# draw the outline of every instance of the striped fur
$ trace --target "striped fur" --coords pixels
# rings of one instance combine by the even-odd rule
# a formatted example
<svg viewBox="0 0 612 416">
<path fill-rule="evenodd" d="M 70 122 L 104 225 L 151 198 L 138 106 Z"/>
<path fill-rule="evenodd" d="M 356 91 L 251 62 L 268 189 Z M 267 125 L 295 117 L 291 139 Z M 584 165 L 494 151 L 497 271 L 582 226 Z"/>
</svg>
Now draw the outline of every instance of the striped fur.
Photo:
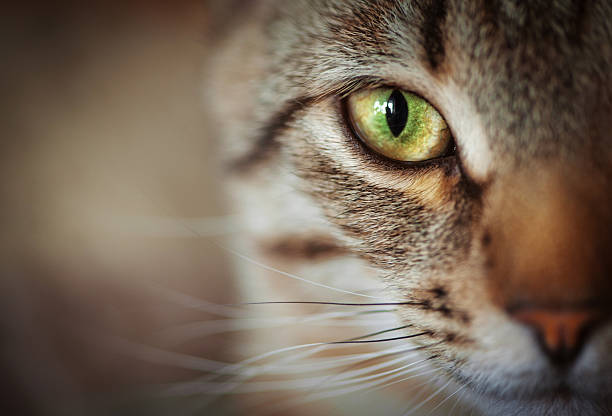
<svg viewBox="0 0 612 416">
<path fill-rule="evenodd" d="M 406 302 L 396 310 L 398 325 L 409 325 L 411 334 L 424 334 L 403 342 L 417 347 L 436 371 L 428 390 L 435 393 L 438 377 L 448 381 L 447 396 L 463 387 L 460 408 L 491 414 L 599 415 L 612 413 L 612 362 L 607 353 L 612 346 L 612 326 L 604 323 L 592 334 L 570 372 L 550 365 L 530 330 L 513 320 L 507 309 L 524 298 L 570 303 L 593 302 L 607 310 L 612 294 L 610 282 L 612 239 L 611 171 L 612 83 L 612 8 L 607 1 L 495 1 L 297 0 L 258 3 L 253 17 L 244 21 L 222 42 L 207 74 L 207 97 L 228 162 L 229 202 L 243 214 L 243 231 L 233 243 L 243 253 L 265 265 L 355 293 L 371 287 L 381 288 L 376 295 L 387 302 Z M 447 120 L 457 144 L 458 155 L 430 163 L 408 166 L 394 164 L 366 150 L 352 135 L 343 113 L 342 99 L 355 90 L 382 85 L 394 85 L 419 94 L 436 106 Z M 341 302 L 361 300 L 353 294 L 314 290 L 280 280 L 276 272 L 237 260 L 241 294 L 245 301 L 323 300 Z M 278 348 L 309 341 L 298 332 L 280 335 Z M 240 343 L 243 349 L 257 351 L 264 339 L 258 333 Z M 319 341 L 335 339 L 341 334 L 321 332 Z M 321 408 L 301 407 L 295 413 L 313 414 Z M 414 412 L 441 411 L 425 404 Z M 399 389 L 395 397 L 411 402 Z M 365 415 L 378 410 L 362 409 Z M 539 233 L 555 234 L 544 239 Z"/>
</svg>

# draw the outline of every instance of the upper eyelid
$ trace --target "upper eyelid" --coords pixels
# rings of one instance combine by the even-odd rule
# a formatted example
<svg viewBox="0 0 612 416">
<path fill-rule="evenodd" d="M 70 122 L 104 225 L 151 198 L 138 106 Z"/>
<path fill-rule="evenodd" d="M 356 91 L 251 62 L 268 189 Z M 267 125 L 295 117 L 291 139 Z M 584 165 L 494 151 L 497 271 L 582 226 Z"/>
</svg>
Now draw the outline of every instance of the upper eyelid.
<svg viewBox="0 0 612 416">
<path fill-rule="evenodd" d="M 276 145 L 276 139 L 288 126 L 295 118 L 296 114 L 308 108 L 313 104 L 334 96 L 343 98 L 363 88 L 372 88 L 387 84 L 381 78 L 373 77 L 362 77 L 348 80 L 335 84 L 315 95 L 311 95 L 305 94 L 296 98 L 291 99 L 284 102 L 280 110 L 273 113 L 263 124 L 254 140 L 255 144 L 254 149 L 233 163 L 233 170 L 241 172 L 247 170 L 252 165 L 263 157 L 270 149 Z"/>
<path fill-rule="evenodd" d="M 258 130 L 258 133 L 254 140 L 254 148 L 245 155 L 233 163 L 232 169 L 239 172 L 247 170 L 258 161 L 264 158 L 267 153 L 277 145 L 276 139 L 295 119 L 299 112 L 307 109 L 313 104 L 335 96 L 342 101 L 355 92 L 367 88 L 379 88 L 383 87 L 396 88 L 415 93 L 431 103 L 429 99 L 423 96 L 418 90 L 414 91 L 390 80 L 375 76 L 361 76 L 354 78 L 343 80 L 330 85 L 316 94 L 304 94 L 285 101 L 280 110 L 274 112 L 272 116 L 268 118 Z M 433 103 L 437 111 L 439 111 Z"/>
<path fill-rule="evenodd" d="M 273 114 L 264 124 L 263 131 L 279 130 L 270 127 L 278 124 L 278 120 L 292 120 L 296 112 L 306 109 L 312 104 L 316 103 L 334 96 L 344 99 L 353 93 L 366 88 L 380 88 L 384 87 L 401 89 L 405 91 L 412 92 L 424 98 L 429 102 L 431 101 L 425 97 L 417 90 L 415 91 L 400 84 L 380 77 L 372 76 L 361 76 L 354 78 L 348 79 L 334 83 L 315 94 L 305 94 L 285 101 L 281 109 Z"/>
</svg>

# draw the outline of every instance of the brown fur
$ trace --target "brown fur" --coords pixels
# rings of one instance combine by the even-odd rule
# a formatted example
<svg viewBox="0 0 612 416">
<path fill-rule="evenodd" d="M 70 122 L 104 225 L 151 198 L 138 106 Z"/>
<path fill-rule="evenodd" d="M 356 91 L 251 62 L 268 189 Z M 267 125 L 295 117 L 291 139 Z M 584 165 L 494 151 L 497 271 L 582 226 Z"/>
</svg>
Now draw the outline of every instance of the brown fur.
<svg viewBox="0 0 612 416">
<path fill-rule="evenodd" d="M 420 1 L 287 1 L 272 9 L 258 49 L 251 52 L 260 70 L 242 73 L 250 86 L 259 85 L 256 114 L 239 121 L 244 126 L 252 126 L 253 136 L 235 135 L 245 159 L 259 154 L 273 142 L 276 150 L 246 175 L 236 176 L 232 189 L 247 218 L 265 219 L 270 224 L 255 231 L 257 241 L 315 231 L 331 235 L 342 245 L 341 258 L 361 258 L 362 272 L 346 272 L 346 285 L 356 284 L 373 267 L 394 302 L 410 302 L 397 308 L 400 319 L 425 335 L 413 338 L 444 376 L 468 388 L 465 402 L 489 414 L 516 414 L 595 415 L 611 413 L 612 363 L 604 352 L 612 343 L 612 329 L 605 319 L 591 336 L 568 373 L 563 373 L 540 349 L 528 323 L 513 315 L 513 308 L 525 305 L 564 309 L 587 305 L 606 312 L 612 293 L 610 184 L 612 88 L 608 74 L 612 69 L 612 9 L 608 2 Z M 368 151 L 353 135 L 343 112 L 343 100 L 352 91 L 385 84 L 417 93 L 434 104 L 447 120 L 457 144 L 456 156 L 419 164 L 398 164 Z M 303 257 L 284 264 L 294 270 L 311 270 Z M 263 280 L 249 279 L 249 296 Z M 294 299 L 297 294 L 279 290 L 272 294 Z M 274 193 L 286 186 L 296 193 Z M 330 271 L 321 281 L 339 277 Z M 277 254 L 292 254 L 281 246 Z"/>
</svg>

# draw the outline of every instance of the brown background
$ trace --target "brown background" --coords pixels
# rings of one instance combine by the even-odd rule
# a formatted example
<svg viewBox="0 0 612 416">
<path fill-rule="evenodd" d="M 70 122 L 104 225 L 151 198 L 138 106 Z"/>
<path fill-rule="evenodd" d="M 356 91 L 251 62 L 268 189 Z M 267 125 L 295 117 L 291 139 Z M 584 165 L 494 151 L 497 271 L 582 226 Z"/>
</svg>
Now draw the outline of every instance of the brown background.
<svg viewBox="0 0 612 416">
<path fill-rule="evenodd" d="M 171 290 L 222 303 L 231 301 L 231 278 L 224 258 L 208 238 L 181 231 L 181 222 L 229 215 L 217 193 L 223 177 L 214 159 L 215 142 L 206 135 L 208 120 L 202 101 L 202 69 L 211 51 L 211 42 L 229 28 L 224 17 L 234 12 L 227 1 L 141 2 L 4 5 L 1 20 L 1 85 L 0 108 L 3 114 L 0 169 L 3 225 L 0 300 L 0 367 L 3 383 L 2 414 L 182 414 L 181 409 L 198 409 L 198 402 L 174 399 L 150 400 L 149 386 L 192 378 L 200 373 L 157 362 L 140 349 L 123 348 L 122 342 L 164 348 L 155 335 L 161 330 L 186 322 L 211 318 L 206 313 L 184 305 L 164 291 Z M 177 352 L 222 359 L 223 344 L 212 338 L 175 346 Z M 175 224 L 158 230 L 156 220 L 178 219 Z"/>
</svg>

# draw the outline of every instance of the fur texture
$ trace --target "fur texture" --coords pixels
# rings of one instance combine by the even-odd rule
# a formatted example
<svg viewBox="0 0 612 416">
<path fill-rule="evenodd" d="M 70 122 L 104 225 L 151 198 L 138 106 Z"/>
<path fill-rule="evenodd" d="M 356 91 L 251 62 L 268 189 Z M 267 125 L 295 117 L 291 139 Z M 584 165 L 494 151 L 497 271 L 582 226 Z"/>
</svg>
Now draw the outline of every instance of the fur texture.
<svg viewBox="0 0 612 416">
<path fill-rule="evenodd" d="M 405 302 L 394 311 L 400 325 L 410 326 L 409 334 L 423 334 L 400 342 L 417 347 L 437 372 L 429 380 L 448 380 L 447 395 L 461 389 L 461 405 L 491 415 L 599 415 L 612 413 L 612 363 L 608 353 L 612 347 L 612 327 L 607 320 L 611 295 L 612 206 L 610 202 L 612 103 L 612 8 L 607 1 L 490 1 L 298 0 L 257 4 L 250 9 L 252 15 L 220 42 L 218 56 L 211 59 L 206 94 L 231 171 L 229 194 L 234 207 L 242 213 L 243 229 L 235 243 L 238 251 L 269 267 L 265 269 L 237 259 L 239 287 L 245 301 L 268 301 Z M 408 166 L 392 163 L 366 150 L 353 136 L 343 113 L 342 99 L 355 90 L 381 85 L 397 86 L 427 98 L 447 120 L 457 144 L 457 155 L 433 162 Z M 555 308 L 590 307 L 605 317 L 590 333 L 575 360 L 563 369 L 549 361 L 532 329 L 514 319 L 511 309 L 524 303 Z M 384 287 L 373 299 L 285 283 L 271 267 L 354 293 L 367 288 Z M 277 349 L 306 342 L 304 333 L 289 331 L 278 336 Z M 262 335 L 255 334 L 239 343 L 243 350 L 261 351 Z M 338 334 L 321 331 L 319 341 L 338 339 Z M 399 390 L 395 396 L 409 403 L 410 395 Z M 312 413 L 312 408 L 302 406 L 296 412 Z M 370 415 L 375 409 L 360 409 Z"/>
</svg>

